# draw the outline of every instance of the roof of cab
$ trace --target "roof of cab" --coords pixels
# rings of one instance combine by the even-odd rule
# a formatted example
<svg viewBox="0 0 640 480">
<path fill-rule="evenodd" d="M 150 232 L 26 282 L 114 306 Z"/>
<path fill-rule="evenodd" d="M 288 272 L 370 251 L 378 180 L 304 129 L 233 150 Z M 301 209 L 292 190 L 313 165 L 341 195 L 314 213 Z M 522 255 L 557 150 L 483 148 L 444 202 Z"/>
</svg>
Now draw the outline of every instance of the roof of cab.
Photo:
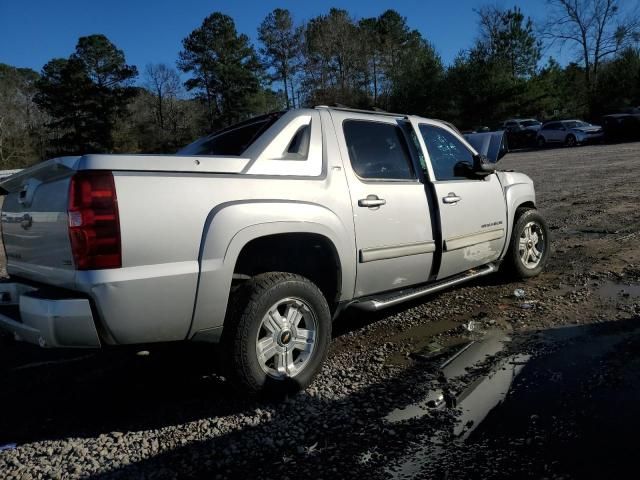
<svg viewBox="0 0 640 480">
<path fill-rule="evenodd" d="M 313 108 L 320 109 L 324 109 L 342 111 L 377 115 L 398 117 L 405 118 L 410 115 L 397 113 L 389 112 L 379 109 L 374 110 L 370 110 L 351 108 L 344 106 L 322 105 L 318 105 Z"/>
<path fill-rule="evenodd" d="M 439 119 L 429 119 L 415 115 L 388 112 L 380 109 L 373 110 L 357 109 L 339 105 L 338 106 L 328 105 L 318 105 L 313 107 L 316 109 L 321 109 L 343 111 L 364 114 L 387 116 L 398 118 L 408 119 L 409 117 L 422 118 L 442 123 L 457 132 L 460 133 L 458 128 L 450 122 Z"/>
</svg>

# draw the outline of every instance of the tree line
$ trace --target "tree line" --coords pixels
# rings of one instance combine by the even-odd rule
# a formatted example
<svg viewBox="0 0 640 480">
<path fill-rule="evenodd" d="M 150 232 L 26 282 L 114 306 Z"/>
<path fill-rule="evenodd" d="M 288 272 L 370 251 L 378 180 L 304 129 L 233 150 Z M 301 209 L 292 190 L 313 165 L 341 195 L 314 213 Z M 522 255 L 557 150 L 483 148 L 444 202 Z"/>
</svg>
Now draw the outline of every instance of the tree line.
<svg viewBox="0 0 640 480">
<path fill-rule="evenodd" d="M 94 152 L 170 153 L 197 137 L 254 115 L 282 109 L 325 104 L 338 104 L 367 109 L 374 108 L 446 119 L 461 128 L 498 125 L 509 116 L 530 116 L 545 119 L 576 117 L 597 120 L 601 115 L 640 105 L 640 23 L 636 10 L 621 10 L 621 0 L 548 0 L 547 19 L 537 25 L 517 7 L 504 9 L 488 5 L 477 10 L 478 35 L 473 45 L 458 54 L 451 65 L 445 66 L 435 47 L 398 12 L 390 9 L 376 17 L 356 19 L 347 10 L 332 8 L 329 12 L 298 24 L 287 9 L 274 9 L 258 26 L 258 45 L 253 45 L 247 35 L 237 32 L 233 18 L 215 11 L 185 38 L 175 65 L 149 64 L 141 71 L 126 62 L 125 53 L 102 34 L 81 37 L 69 57 L 51 59 L 40 72 L 0 64 L 0 169 L 22 167 L 49 157 Z M 575 54 L 575 60 L 562 67 L 552 56 L 542 65 L 543 53 L 566 48 Z"/>
</svg>

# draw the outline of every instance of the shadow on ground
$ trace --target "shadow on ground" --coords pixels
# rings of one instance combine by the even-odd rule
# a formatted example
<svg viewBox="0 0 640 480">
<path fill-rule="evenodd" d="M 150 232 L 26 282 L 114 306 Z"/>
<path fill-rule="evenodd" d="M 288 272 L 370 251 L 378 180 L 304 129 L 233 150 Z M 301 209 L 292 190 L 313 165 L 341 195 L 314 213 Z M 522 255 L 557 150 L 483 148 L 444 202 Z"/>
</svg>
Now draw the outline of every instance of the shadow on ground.
<svg viewBox="0 0 640 480">
<path fill-rule="evenodd" d="M 435 370 L 420 363 L 396 376 L 331 401 L 304 393 L 272 403 L 255 403 L 236 395 L 222 380 L 213 381 L 188 375 L 157 360 L 146 364 L 135 359 L 133 366 L 108 356 L 64 364 L 64 373 L 53 366 L 35 367 L 31 377 L 19 380 L 22 387 L 3 394 L 0 410 L 11 414 L 3 415 L 0 430 L 3 440 L 26 442 L 46 438 L 95 436 L 102 432 L 148 430 L 209 418 L 194 429 L 218 429 L 220 417 L 240 413 L 253 416 L 257 408 L 272 409 L 269 419 L 254 425 L 240 423 L 229 433 L 175 447 L 146 460 L 117 468 L 95 478 L 173 478 L 174 473 L 189 477 L 206 477 L 210 474 L 222 473 L 227 478 L 254 478 L 260 471 L 260 479 L 294 474 L 298 467 L 341 478 L 340 470 L 349 472 L 349 476 L 370 471 L 380 471 L 389 459 L 404 453 L 409 444 L 453 422 L 453 415 L 448 411 L 437 412 L 429 421 L 419 419 L 391 427 L 384 419 L 391 410 L 417 401 L 426 395 Z M 115 457 L 122 458 L 127 447 L 123 444 Z M 149 438 L 159 439 L 158 432 L 148 432 Z M 179 443 L 178 435 L 170 440 Z"/>
<path fill-rule="evenodd" d="M 415 402 L 425 394 L 428 376 L 421 365 L 414 365 L 402 374 L 336 401 L 323 402 L 304 396 L 292 400 L 289 407 L 267 424 L 247 428 L 211 440 L 195 442 L 148 459 L 101 475 L 96 478 L 129 478 L 161 472 L 181 473 L 200 478 L 219 473 L 231 479 L 258 473 L 261 478 L 292 477 L 315 472 L 318 477 L 349 478 L 365 475 L 371 478 L 388 478 L 396 464 L 414 463 L 416 467 L 408 472 L 411 478 L 452 478 L 601 478 L 621 475 L 634 465 L 637 433 L 640 421 L 634 413 L 640 396 L 640 327 L 637 319 L 542 331 L 515 344 L 536 353 L 520 374 L 508 399 L 493 411 L 465 443 L 444 435 L 444 444 L 431 450 L 418 449 L 425 458 L 414 462 L 416 447 L 429 443 L 436 431 L 449 431 L 454 421 L 447 411 L 390 425 L 383 420 L 391 409 Z M 290 443 L 287 434 L 295 423 L 288 415 L 295 415 L 297 403 L 302 406 L 305 434 L 293 434 Z M 286 443 L 280 448 L 269 448 L 266 439 L 283 438 Z M 312 444 L 320 446 L 311 454 L 298 449 Z"/>
<path fill-rule="evenodd" d="M 571 478 L 635 478 L 638 433 L 640 429 L 640 416 L 636 414 L 640 399 L 640 316 L 627 320 L 577 327 L 570 327 L 548 330 L 539 334 L 539 339 L 548 345 L 549 350 L 540 349 L 536 357 L 528 363 L 518 377 L 507 400 L 490 414 L 467 442 L 467 452 L 475 452 L 478 445 L 482 445 L 497 458 L 506 450 L 509 454 L 503 456 L 500 478 L 540 478 L 544 476 Z M 478 472 L 473 466 L 473 455 L 468 455 L 466 466 L 468 470 Z M 538 476 L 523 468 L 527 464 L 538 467 Z"/>
<path fill-rule="evenodd" d="M 9 342 L 0 348 L 0 443 L 24 443 L 73 437 L 88 438 L 115 431 L 153 430 L 208 418 L 222 417 L 255 410 L 262 403 L 250 399 L 235 390 L 221 377 L 215 374 L 216 349 L 204 344 L 186 343 L 178 345 L 154 346 L 150 356 L 137 356 L 136 350 L 122 349 L 94 351 L 44 350 L 27 344 Z M 342 325 L 354 320 L 355 325 L 336 331 L 335 337 L 383 319 L 382 313 L 366 314 L 359 313 L 345 319 Z M 382 396 L 386 387 L 381 385 L 376 388 Z"/>
<path fill-rule="evenodd" d="M 190 354 L 179 357 L 172 348 L 170 354 L 141 358 L 107 354 L 64 363 L 48 364 L 2 373 L 0 440 L 26 442 L 47 438 L 95 436 L 102 432 L 147 430 L 209 419 L 197 428 L 215 428 L 219 418 L 236 413 L 252 415 L 261 407 L 275 412 L 257 424 L 237 424 L 230 432 L 176 446 L 141 461 L 115 468 L 95 478 L 171 478 L 176 474 L 199 478 L 220 475 L 232 478 L 296 476 L 315 471 L 316 478 L 386 477 L 385 466 L 404 462 L 437 431 L 450 431 L 454 420 L 450 410 L 390 425 L 384 420 L 391 410 L 420 401 L 432 385 L 434 369 L 419 362 L 386 380 L 329 401 L 305 393 L 273 404 L 255 403 L 236 395 L 224 381 L 185 370 Z M 413 472 L 417 478 L 428 473 L 436 478 L 540 478 L 545 477 L 584 478 L 617 476 L 634 465 L 639 417 L 634 414 L 640 398 L 640 318 L 541 331 L 513 341 L 514 347 L 535 354 L 523 369 L 506 401 L 492 412 L 464 444 L 445 436 L 444 449 Z"/>
<path fill-rule="evenodd" d="M 0 413 L 0 444 L 7 442 L 25 443 L 42 440 L 76 437 L 92 437 L 107 432 L 155 429 L 210 417 L 230 415 L 255 407 L 255 403 L 240 395 L 218 376 L 211 373 L 215 371 L 215 351 L 208 345 L 189 343 L 154 348 L 150 356 L 135 356 L 135 350 L 116 349 L 99 352 L 45 350 L 23 343 L 10 343 L 0 349 Z M 440 294 L 436 293 L 380 312 L 365 312 L 348 309 L 334 326 L 334 338 L 362 328 L 395 314 L 400 314 L 424 302 L 437 298 Z M 492 286 L 507 283 L 501 276 L 493 275 L 470 282 L 466 286 Z M 447 290 L 455 293 L 461 286 Z"/>
</svg>

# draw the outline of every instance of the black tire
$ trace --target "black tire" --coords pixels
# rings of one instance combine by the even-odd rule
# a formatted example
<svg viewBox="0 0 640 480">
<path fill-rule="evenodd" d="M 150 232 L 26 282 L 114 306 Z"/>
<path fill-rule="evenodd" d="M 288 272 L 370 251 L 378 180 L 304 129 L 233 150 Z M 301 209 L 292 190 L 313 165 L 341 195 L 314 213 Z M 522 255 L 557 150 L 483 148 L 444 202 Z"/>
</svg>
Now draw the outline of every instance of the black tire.
<svg viewBox="0 0 640 480">
<path fill-rule="evenodd" d="M 242 390 L 255 394 L 266 394 L 270 396 L 281 396 L 306 388 L 320 370 L 327 355 L 331 338 L 332 319 L 327 302 L 321 291 L 309 280 L 297 274 L 278 272 L 270 272 L 258 275 L 252 278 L 239 288 L 231 298 L 222 338 L 222 351 L 226 359 L 221 359 L 225 364 L 225 374 Z M 302 322 L 313 322 L 315 329 L 313 348 L 301 364 L 300 371 L 293 374 L 277 378 L 265 371 L 258 357 L 257 348 L 258 339 L 263 331 L 268 336 L 272 335 L 265 330 L 263 319 L 273 306 L 286 300 L 300 302 L 304 311 L 309 312 L 309 317 L 302 317 Z M 287 343 L 296 338 L 294 328 L 290 328 Z M 291 348 L 293 359 L 295 355 L 292 346 L 273 343 L 278 348 Z M 281 341 L 286 334 L 287 329 L 273 335 Z M 298 351 L 297 361 L 301 359 L 302 352 Z M 275 355 L 272 362 L 281 357 Z"/>
<path fill-rule="evenodd" d="M 540 136 L 539 136 L 536 141 L 538 148 L 545 148 L 546 144 L 544 137 Z"/>
<path fill-rule="evenodd" d="M 549 230 L 545 220 L 536 209 L 530 208 L 519 208 L 516 212 L 516 221 L 513 229 L 507 254 L 504 260 L 505 269 L 513 276 L 520 279 L 530 278 L 539 275 L 545 267 L 550 251 L 550 243 Z M 541 257 L 535 266 L 532 266 L 533 262 L 527 262 L 523 259 L 524 251 L 520 247 L 520 240 L 527 241 L 527 248 L 529 247 L 528 240 L 524 229 L 533 222 L 535 226 L 535 230 L 537 241 L 534 245 L 537 251 L 541 251 Z"/>
<path fill-rule="evenodd" d="M 0 331 L 0 349 L 4 348 L 10 345 L 12 339 L 4 331 Z"/>
<path fill-rule="evenodd" d="M 577 141 L 575 136 L 571 134 L 569 134 L 566 138 L 565 142 L 566 146 L 570 147 L 574 147 L 577 145 Z"/>
</svg>

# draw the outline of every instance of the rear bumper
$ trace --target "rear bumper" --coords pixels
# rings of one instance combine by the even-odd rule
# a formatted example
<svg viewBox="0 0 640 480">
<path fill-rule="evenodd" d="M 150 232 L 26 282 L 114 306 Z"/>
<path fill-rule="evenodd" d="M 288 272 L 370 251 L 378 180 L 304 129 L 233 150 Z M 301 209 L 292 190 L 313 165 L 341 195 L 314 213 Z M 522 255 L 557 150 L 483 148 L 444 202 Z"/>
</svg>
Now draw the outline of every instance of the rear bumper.
<svg viewBox="0 0 640 480">
<path fill-rule="evenodd" d="M 25 284 L 15 283 L 0 283 L 0 329 L 13 334 L 16 339 L 45 347 L 84 348 L 95 348 L 100 347 L 100 342 L 89 301 L 83 298 L 70 298 L 66 296 L 49 295 Z"/>
</svg>

